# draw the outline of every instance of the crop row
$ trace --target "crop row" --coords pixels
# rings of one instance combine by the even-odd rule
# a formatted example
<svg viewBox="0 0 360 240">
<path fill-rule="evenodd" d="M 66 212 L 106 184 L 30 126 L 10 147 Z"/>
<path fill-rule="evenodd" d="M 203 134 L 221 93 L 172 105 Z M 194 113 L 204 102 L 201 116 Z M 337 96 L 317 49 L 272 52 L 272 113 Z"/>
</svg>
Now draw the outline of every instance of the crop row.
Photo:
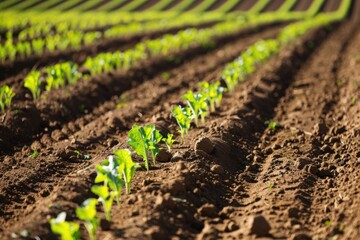
<svg viewBox="0 0 360 240">
<path fill-rule="evenodd" d="M 62 13 L 54 11 L 48 11 L 39 13 L 35 11 L 16 12 L 12 11 L 2 11 L 0 17 L 0 31 L 13 32 L 19 32 L 33 26 L 33 28 L 38 37 L 42 35 L 48 34 L 50 30 L 56 30 L 60 32 L 67 30 L 81 30 L 99 28 L 124 23 L 149 21 L 152 20 L 157 20 L 173 18 L 179 14 L 169 12 L 151 13 L 153 12 L 136 13 L 130 13 L 124 12 L 120 14 L 95 12 L 88 13 L 70 12 Z M 26 36 L 26 31 L 22 34 Z"/>
<path fill-rule="evenodd" d="M 80 66 L 70 62 L 63 63 L 52 66 L 46 67 L 43 73 L 36 70 L 32 71 L 25 79 L 24 86 L 32 92 L 34 99 L 38 98 L 41 91 L 41 86 L 44 79 L 46 83 L 45 90 L 49 90 L 69 84 L 75 83 L 81 77 L 81 73 L 80 69 L 87 69 L 88 73 L 85 78 L 106 72 L 131 68 L 135 64 L 141 60 L 147 59 L 155 56 L 164 55 L 173 52 L 188 49 L 193 46 L 197 45 L 201 45 L 205 47 L 212 47 L 213 44 L 211 39 L 218 36 L 232 33 L 240 29 L 248 26 L 246 22 L 241 21 L 235 22 L 231 21 L 217 24 L 211 28 L 203 29 L 195 29 L 193 28 L 180 31 L 174 35 L 168 34 L 160 38 L 143 42 L 138 44 L 132 49 L 127 50 L 123 52 L 118 51 L 111 53 L 102 53 L 94 57 L 88 57 L 84 63 Z"/>
<path fill-rule="evenodd" d="M 183 1 L 175 6 L 172 12 L 157 12 L 147 11 L 140 13 L 130 13 L 125 11 L 120 14 L 96 12 L 88 13 L 71 12 L 61 13 L 53 11 L 41 12 L 41 14 L 35 11 L 18 12 L 10 11 L 3 11 L 0 17 L 0 31 L 12 32 L 19 36 L 19 40 L 23 40 L 30 39 L 47 35 L 54 31 L 58 34 L 63 32 L 72 30 L 75 31 L 107 27 L 123 23 L 129 23 L 173 18 L 179 16 L 179 12 L 192 3 L 192 0 L 188 1 Z M 258 0 L 249 11 L 245 12 L 229 14 L 224 13 L 237 4 L 238 0 L 229 0 L 220 7 L 219 11 L 214 11 L 201 14 L 203 10 L 208 8 L 215 1 L 204 1 L 204 3 L 200 4 L 191 12 L 200 18 L 212 15 L 220 18 L 228 16 L 252 15 L 256 15 L 271 1 L 267 0 Z M 306 11 L 309 17 L 314 15 L 323 4 L 325 0 L 314 0 L 310 8 Z M 295 4 L 297 0 L 288 0 L 279 9 L 276 13 L 282 13 L 290 11 L 291 7 Z M 167 1 L 163 1 L 158 3 L 161 5 Z M 299 12 L 292 12 L 296 14 L 302 14 Z"/>
<path fill-rule="evenodd" d="M 16 33 L 17 38 L 15 39 L 18 41 L 22 41 L 31 40 L 36 38 L 40 38 L 44 36 L 59 34 L 63 34 L 69 31 L 77 31 L 86 32 L 93 31 L 97 29 L 102 32 L 112 27 L 125 25 L 138 24 L 150 21 L 155 22 L 166 22 L 170 20 L 179 19 L 183 19 L 187 18 L 192 19 L 196 22 L 214 20 L 220 20 L 223 18 L 221 16 L 213 14 L 203 14 L 200 18 L 199 14 L 193 14 L 185 13 L 180 15 L 174 16 L 167 14 L 159 13 L 164 18 L 155 17 L 150 14 L 146 14 L 142 18 L 136 19 L 137 14 L 134 12 L 132 16 L 129 12 L 127 15 L 119 17 L 112 21 L 99 22 L 95 17 L 98 15 L 95 12 L 95 16 L 91 16 L 84 18 L 89 20 L 85 22 L 73 22 L 73 20 L 65 18 L 61 21 L 57 22 L 49 22 L 45 20 L 37 24 L 30 24 L 27 27 Z M 4 37 L 3 42 L 10 39 L 14 39 L 14 32 L 9 29 Z M 127 18 L 124 16 L 130 16 Z M 65 16 L 69 15 L 67 13 Z M 94 22 L 95 18 L 97 20 Z"/>
<path fill-rule="evenodd" d="M 64 31 L 60 34 L 48 35 L 44 38 L 39 38 L 28 41 L 19 41 L 15 44 L 10 33 L 4 45 L 0 45 L 0 62 L 3 62 L 7 60 L 14 61 L 17 57 L 24 58 L 28 57 L 34 54 L 37 55 L 41 55 L 47 52 L 51 53 L 59 50 L 62 51 L 69 49 L 78 50 L 84 46 L 87 46 L 101 39 L 107 39 L 119 37 L 126 35 L 136 34 L 179 27 L 186 25 L 197 25 L 216 20 L 211 18 L 200 18 L 194 15 L 182 15 L 177 18 L 173 18 L 166 20 L 156 20 L 152 21 L 131 23 L 112 27 L 103 32 L 97 31 L 92 31 L 84 33 L 83 31 Z"/>
<path fill-rule="evenodd" d="M 82 46 L 91 44 L 94 41 L 99 39 L 122 36 L 124 33 L 131 34 L 179 26 L 190 23 L 195 24 L 199 24 L 208 21 L 220 20 L 226 18 L 221 14 L 207 14 L 199 16 L 198 14 L 188 14 L 179 16 L 169 13 L 161 13 L 160 16 L 167 17 L 167 21 L 161 20 L 157 20 L 149 21 L 152 19 L 158 19 L 159 16 L 149 13 L 143 15 L 147 17 L 137 18 L 137 14 L 123 14 L 120 21 L 126 22 L 130 20 L 139 20 L 125 25 L 114 26 L 104 31 L 87 31 L 85 32 L 81 29 L 89 29 L 88 26 L 94 26 L 93 22 L 95 18 L 98 27 L 120 20 L 110 16 L 109 20 L 100 21 L 107 18 L 100 14 L 100 18 L 83 14 L 86 21 L 75 21 L 69 19 L 74 19 L 72 14 L 59 15 L 59 19 L 56 22 L 48 21 L 45 13 L 42 21 L 35 25 L 31 25 L 17 34 L 17 38 L 15 43 L 12 31 L 7 31 L 5 43 L 0 46 L 0 62 L 8 60 L 13 61 L 16 57 L 24 58 L 33 54 L 40 55 L 46 52 L 53 52 L 57 50 L 74 49 L 78 49 Z M 289 10 L 294 1 L 287 2 L 284 7 L 279 9 L 276 13 L 281 15 L 283 19 L 287 18 L 290 20 L 314 16 L 324 2 L 324 0 L 315 0 L 308 11 L 289 14 Z M 257 2 L 252 10 L 240 16 L 247 18 L 250 23 L 252 18 L 258 19 L 257 12 L 269 1 L 265 0 Z M 12 20 L 18 23 L 27 22 L 27 18 L 32 19 L 32 23 L 36 23 L 37 21 L 33 14 L 25 14 L 24 20 L 13 20 L 19 19 L 17 14 L 9 13 L 3 15 L 8 17 L 3 19 L 5 23 Z M 268 18 L 270 22 L 275 14 L 262 14 L 263 18 Z M 149 22 L 140 22 L 145 19 Z M 41 36 L 47 36 L 42 39 Z M 230 15 L 230 18 L 235 17 Z"/>
<path fill-rule="evenodd" d="M 314 28 L 328 24 L 331 22 L 339 19 L 340 13 L 336 16 L 332 15 L 325 15 L 290 25 L 284 28 L 276 39 L 260 40 L 251 46 L 245 51 L 235 60 L 227 65 L 223 71 L 221 77 L 226 86 L 221 86 L 220 81 L 214 83 L 202 82 L 199 86 L 199 91 L 194 92 L 190 90 L 183 95 L 182 99 L 186 101 L 185 106 L 177 106 L 171 111 L 174 117 L 179 126 L 179 131 L 183 140 L 185 134 L 189 131 L 192 120 L 198 127 L 200 118 L 203 123 L 207 114 L 215 110 L 221 103 L 222 97 L 224 92 L 231 92 L 239 82 L 244 81 L 247 75 L 255 71 L 257 65 L 265 61 L 275 54 L 279 52 L 282 46 L 304 34 Z M 111 221 L 111 208 L 115 198 L 119 201 L 121 189 L 125 186 L 127 194 L 130 194 L 131 182 L 134 177 L 135 172 L 140 166 L 132 160 L 132 152 L 128 149 L 123 149 L 114 151 L 114 155 L 96 166 L 97 175 L 90 190 L 99 198 L 90 198 L 84 201 L 80 207 L 76 208 L 76 215 L 84 224 L 88 232 L 90 239 L 96 239 L 96 232 L 99 222 L 99 218 L 96 208 L 98 204 L 102 204 L 107 220 Z M 171 133 L 165 140 L 152 124 L 143 127 L 134 125 L 128 134 L 128 143 L 137 155 L 142 157 L 145 163 L 146 170 L 149 170 L 149 153 L 155 165 L 156 155 L 160 152 L 160 141 L 167 143 L 168 151 L 171 151 L 171 147 L 174 142 Z M 79 223 L 66 221 L 66 213 L 62 212 L 54 219 L 50 220 L 51 228 L 54 233 L 58 234 L 64 239 L 78 239 L 80 236 L 80 227 Z"/>
<path fill-rule="evenodd" d="M 123 52 L 118 51 L 110 53 L 102 53 L 94 57 L 88 57 L 81 67 L 71 62 L 62 63 L 47 67 L 42 71 L 35 70 L 29 73 L 24 82 L 24 86 L 30 90 L 35 100 L 44 90 L 49 90 L 67 85 L 76 83 L 80 78 L 84 78 L 105 72 L 123 69 L 127 69 L 131 67 L 140 60 L 159 55 L 163 55 L 175 51 L 187 49 L 195 45 L 202 45 L 208 48 L 212 46 L 211 38 L 222 35 L 229 34 L 245 27 L 258 25 L 271 22 L 278 22 L 291 19 L 300 19 L 309 15 L 306 11 L 301 15 L 296 15 L 289 12 L 286 14 L 261 14 L 257 16 L 249 16 L 246 18 L 238 18 L 236 21 L 230 20 L 217 24 L 210 28 L 204 29 L 189 29 L 181 31 L 173 35 L 166 35 L 160 39 L 149 40 L 138 44 L 132 49 L 127 50 Z M 4 109 L 10 106 L 13 93 L 10 87 L 2 86 L 12 93 L 0 95 L 0 101 L 7 102 L 4 106 Z M 88 69 L 89 73 L 82 77 L 80 69 Z M 41 88 L 45 84 L 45 88 Z"/>
<path fill-rule="evenodd" d="M 210 11 L 223 12 L 227 12 L 234 8 L 240 0 L 228 0 L 221 4 L 215 10 L 210 10 L 212 6 L 216 4 L 216 0 L 203 1 L 193 7 L 190 7 L 194 4 L 194 0 L 186 0 L 179 2 L 170 8 L 168 8 L 173 1 L 171 0 L 162 0 L 146 8 L 146 11 L 162 11 L 166 8 L 168 11 L 177 12 L 187 11 L 198 12 Z M 137 10 L 146 4 L 146 0 L 135 0 L 127 2 L 124 0 L 113 0 L 115 1 L 106 2 L 96 9 L 98 11 L 110 11 L 115 9 L 119 11 L 126 12 Z M 59 4 L 51 4 L 55 5 L 52 9 L 60 11 L 68 10 L 74 11 L 78 11 L 83 12 L 93 8 L 101 2 L 101 0 L 97 0 L 84 2 L 80 0 L 75 0 L 70 2 L 63 2 Z M 48 8 L 50 4 L 45 4 L 44 8 L 44 3 L 40 4 L 31 4 L 31 2 L 37 0 L 28 1 L 19 3 L 12 7 L 7 9 L 21 10 L 33 5 L 30 9 L 34 11 L 45 10 L 46 5 Z M 254 10 L 261 10 L 264 6 L 270 2 L 270 0 L 258 0 L 259 4 L 255 4 Z M 47 2 L 59 2 L 59 0 L 51 0 Z"/>
</svg>

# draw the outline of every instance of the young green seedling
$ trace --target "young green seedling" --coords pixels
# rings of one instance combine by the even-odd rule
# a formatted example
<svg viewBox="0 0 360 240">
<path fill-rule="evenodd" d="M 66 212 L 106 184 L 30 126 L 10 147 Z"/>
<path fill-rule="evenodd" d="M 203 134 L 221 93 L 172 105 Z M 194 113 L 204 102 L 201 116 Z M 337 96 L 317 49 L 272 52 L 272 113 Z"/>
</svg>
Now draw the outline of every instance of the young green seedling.
<svg viewBox="0 0 360 240">
<path fill-rule="evenodd" d="M 156 130 L 154 126 L 150 125 L 146 126 L 143 128 L 147 128 L 150 130 L 146 130 L 150 132 L 149 144 L 149 148 L 151 153 L 154 165 L 156 164 L 156 157 L 160 150 L 159 145 L 158 145 L 163 137 L 158 130 Z"/>
<path fill-rule="evenodd" d="M 131 182 L 134 176 L 136 169 L 140 167 L 140 165 L 134 162 L 133 161 L 132 159 L 130 150 L 126 149 L 121 149 L 123 150 L 117 150 L 114 152 L 115 156 L 115 158 L 118 162 L 121 167 L 120 168 L 122 171 L 123 181 L 124 179 L 127 194 L 130 194 L 131 188 Z"/>
<path fill-rule="evenodd" d="M 265 124 L 267 124 L 270 129 L 271 133 L 275 133 L 276 129 L 280 128 L 281 126 L 278 122 L 274 121 L 266 121 Z"/>
<path fill-rule="evenodd" d="M 92 185 L 91 191 L 99 197 L 98 200 L 99 201 L 102 203 L 106 216 L 106 220 L 111 221 L 111 208 L 113 204 L 114 199 L 117 195 L 117 193 L 113 191 L 109 192 L 109 190 L 108 186 L 104 185 L 94 185 L 93 187 Z"/>
<path fill-rule="evenodd" d="M 215 111 L 215 107 L 219 106 L 223 96 L 223 92 L 226 90 L 224 88 L 220 86 L 220 82 L 218 81 L 212 84 L 211 84 L 207 82 L 201 82 L 199 85 L 201 89 L 201 94 L 206 97 L 209 107 L 210 105 L 210 110 L 211 112 Z"/>
<path fill-rule="evenodd" d="M 166 145 L 169 153 L 170 151 L 171 153 L 172 146 L 176 141 L 177 140 L 173 139 L 173 134 L 169 134 L 171 133 L 167 134 L 167 137 L 162 139 L 162 140 Z"/>
<path fill-rule="evenodd" d="M 61 66 L 61 64 L 56 64 L 56 65 L 48 67 L 45 70 L 47 75 L 46 80 L 47 85 L 46 86 L 46 90 L 48 91 L 52 89 L 57 89 L 57 88 L 65 86 L 66 82 L 64 77 L 63 76 Z"/>
<path fill-rule="evenodd" d="M 83 202 L 81 206 L 76 208 L 76 216 L 81 220 L 85 221 L 84 225 L 88 232 L 90 240 L 96 240 L 96 233 L 98 226 L 99 219 L 96 216 L 97 212 L 96 210 L 96 206 L 98 202 L 98 200 L 93 198 L 89 198 Z"/>
<path fill-rule="evenodd" d="M 29 155 L 33 158 L 36 158 L 39 154 L 40 153 L 36 150 L 35 149 L 31 155 Z"/>
<path fill-rule="evenodd" d="M 237 64 L 237 60 L 234 61 L 226 66 L 222 73 L 222 78 L 226 84 L 228 91 L 230 91 L 230 92 L 234 90 L 238 82 L 238 80 L 240 77 L 241 71 L 239 71 Z"/>
<path fill-rule="evenodd" d="M 4 112 L 6 108 L 10 107 L 12 100 L 15 95 L 11 88 L 9 86 L 5 85 L 0 87 L 0 103 L 1 111 Z"/>
<path fill-rule="evenodd" d="M 152 125 L 148 125 L 143 127 L 135 125 L 134 125 L 130 131 L 129 130 L 128 138 L 129 136 L 128 143 L 129 145 L 134 148 L 135 152 L 139 155 L 143 157 L 145 164 L 146 169 L 149 170 L 149 159 L 148 152 L 150 151 L 153 159 L 153 163 L 156 164 L 156 155 L 158 154 L 159 150 L 158 143 L 161 141 L 162 137 L 159 131 L 155 129 L 156 128 Z"/>
<path fill-rule="evenodd" d="M 195 93 L 190 90 L 189 91 L 185 93 L 182 97 L 186 101 L 192 112 L 193 117 L 195 122 L 195 124 L 198 128 L 198 125 L 199 127 L 198 120 L 200 116 L 203 124 L 205 121 L 205 117 L 207 113 L 208 107 L 206 101 L 206 97 L 200 93 Z"/>
<path fill-rule="evenodd" d="M 24 83 L 24 87 L 28 88 L 32 94 L 34 100 L 38 98 L 40 95 L 40 83 L 41 85 L 40 76 L 40 72 L 38 71 L 33 71 L 25 78 Z"/>
<path fill-rule="evenodd" d="M 56 89 L 60 87 L 64 86 L 67 84 L 73 84 L 77 82 L 82 76 L 82 74 L 76 70 L 78 66 L 76 64 L 69 62 L 65 62 L 67 63 L 62 63 L 51 66 L 46 68 L 47 77 L 46 78 L 47 85 L 46 86 L 46 90 Z"/>
<path fill-rule="evenodd" d="M 53 219 L 50 220 L 51 231 L 56 234 L 60 235 L 62 240 L 76 240 L 80 238 L 79 224 L 74 222 L 70 222 L 66 221 L 66 213 L 64 212 L 60 212 L 62 213 L 58 214 L 57 218 Z"/>
<path fill-rule="evenodd" d="M 190 125 L 193 118 L 192 114 L 191 113 L 191 109 L 188 107 L 182 108 L 184 107 L 178 106 L 172 110 L 172 113 L 178 124 L 180 128 L 178 131 L 181 134 L 182 142 L 184 142 L 184 135 L 187 134 L 189 129 L 190 129 Z"/>
<path fill-rule="evenodd" d="M 113 190 L 116 194 L 117 203 L 119 204 L 120 202 L 120 196 L 122 187 L 125 185 L 123 180 L 121 179 L 122 167 L 117 160 L 117 159 L 112 156 L 109 156 L 107 160 L 105 160 L 100 164 L 96 166 L 97 175 L 95 179 L 95 183 L 103 183 L 105 187 L 106 186 L 110 186 L 108 187 Z"/>
</svg>

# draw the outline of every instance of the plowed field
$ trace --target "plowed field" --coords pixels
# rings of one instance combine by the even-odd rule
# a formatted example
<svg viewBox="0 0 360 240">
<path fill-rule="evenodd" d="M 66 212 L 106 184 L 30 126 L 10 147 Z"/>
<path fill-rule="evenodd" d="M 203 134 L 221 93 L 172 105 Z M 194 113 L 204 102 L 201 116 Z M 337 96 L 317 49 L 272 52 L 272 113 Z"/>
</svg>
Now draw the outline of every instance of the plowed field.
<svg viewBox="0 0 360 240">
<path fill-rule="evenodd" d="M 261 237 L 268 239 L 358 239 L 360 234 L 360 106 L 358 102 L 360 98 L 360 3 L 355 1 L 348 19 L 330 26 L 313 30 L 282 49 L 278 54 L 262 65 L 230 94 L 225 94 L 221 106 L 209 115 L 205 124 L 190 131 L 183 144 L 175 143 L 172 157 L 159 162 L 148 171 L 138 169 L 132 184 L 132 195 L 122 195 L 121 205 L 113 205 L 111 223 L 101 222 L 97 239 L 253 239 Z M 127 148 L 128 132 L 134 124 L 142 125 L 153 124 L 163 133 L 177 132 L 177 125 L 171 114 L 171 109 L 180 103 L 181 97 L 187 90 L 196 88 L 200 81 L 218 81 L 225 65 L 237 58 L 250 45 L 261 39 L 274 38 L 287 23 L 275 23 L 247 29 L 215 39 L 215 48 L 194 47 L 170 55 L 175 61 L 169 61 L 169 55 L 143 60 L 130 70 L 101 74 L 47 93 L 35 102 L 29 100 L 21 81 L 31 69 L 33 60 L 40 66 L 61 60 L 84 61 L 85 57 L 104 51 L 127 49 L 146 38 L 153 38 L 182 29 L 178 28 L 101 42 L 78 51 L 60 52 L 1 65 L 1 81 L 17 89 L 16 108 L 22 110 L 4 115 L 0 125 L 0 239 L 11 239 L 10 234 L 26 229 L 34 239 L 55 239 L 49 228 L 49 219 L 66 210 L 70 220 L 75 218 L 74 208 L 93 195 L 90 190 L 95 176 L 95 166 L 112 153 L 114 149 Z M 321 9 L 325 12 L 336 10 L 339 4 L 335 1 L 329 1 Z M 273 131 L 263 123 L 270 120 L 278 122 L 281 127 Z M 263 11 L 275 11 L 283 1 L 275 1 Z M 251 8 L 251 1 L 242 1 L 236 8 Z M 293 8 L 300 10 L 309 7 L 304 0 Z M 42 149 L 36 158 L 30 157 L 34 150 Z M 205 28 L 214 23 L 195 27 Z"/>
</svg>

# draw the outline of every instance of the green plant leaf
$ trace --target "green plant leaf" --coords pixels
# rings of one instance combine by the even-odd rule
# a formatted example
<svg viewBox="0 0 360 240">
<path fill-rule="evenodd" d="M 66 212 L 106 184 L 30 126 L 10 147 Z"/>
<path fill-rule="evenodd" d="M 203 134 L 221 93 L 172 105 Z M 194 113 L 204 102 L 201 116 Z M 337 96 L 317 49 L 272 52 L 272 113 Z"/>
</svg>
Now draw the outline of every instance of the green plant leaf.
<svg viewBox="0 0 360 240">
<path fill-rule="evenodd" d="M 88 198 L 90 199 L 85 200 L 80 207 L 76 208 L 76 214 L 77 216 L 80 220 L 89 221 L 93 220 L 96 216 L 96 206 L 98 201 L 97 200 L 93 198 Z"/>
<path fill-rule="evenodd" d="M 33 71 L 25 78 L 24 83 L 24 87 L 29 89 L 32 94 L 34 100 L 38 98 L 40 95 L 40 83 L 41 85 L 40 76 L 40 72 L 38 71 Z"/>
<path fill-rule="evenodd" d="M 144 160 L 146 169 L 149 170 L 148 155 L 149 147 L 146 141 L 146 134 L 145 130 L 141 127 L 134 125 L 128 134 L 128 144 L 134 149 L 137 154 L 141 156 Z"/>
<path fill-rule="evenodd" d="M 0 107 L 2 112 L 5 112 L 5 109 L 9 107 L 10 107 L 12 100 L 15 95 L 15 94 L 12 89 L 7 85 L 5 85 L 0 87 Z"/>
<path fill-rule="evenodd" d="M 56 234 L 60 235 L 62 240 L 76 240 L 80 238 L 80 233 L 79 229 L 80 227 L 78 223 L 64 221 L 66 220 L 66 213 L 64 212 L 60 212 L 62 213 L 58 214 L 57 218 L 53 219 L 50 220 L 51 231 Z"/>
<path fill-rule="evenodd" d="M 131 188 L 131 182 L 134 176 L 136 169 L 140 167 L 137 163 L 133 162 L 131 155 L 131 152 L 127 149 L 121 149 L 123 150 L 118 150 L 114 152 L 114 153 L 119 164 L 123 165 L 123 171 L 122 173 L 126 188 L 127 195 L 128 194 L 130 194 Z"/>
</svg>

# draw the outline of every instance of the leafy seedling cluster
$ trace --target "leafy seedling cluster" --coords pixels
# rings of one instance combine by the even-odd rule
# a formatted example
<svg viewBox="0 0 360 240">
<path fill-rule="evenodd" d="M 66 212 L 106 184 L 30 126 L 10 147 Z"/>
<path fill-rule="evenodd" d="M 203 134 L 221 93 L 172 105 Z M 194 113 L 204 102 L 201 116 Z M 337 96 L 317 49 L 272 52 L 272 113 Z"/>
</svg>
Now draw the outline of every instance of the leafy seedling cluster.
<svg viewBox="0 0 360 240">
<path fill-rule="evenodd" d="M 1 112 L 4 113 L 6 109 L 10 107 L 12 100 L 15 95 L 15 94 L 12 89 L 12 88 L 7 85 L 5 85 L 0 87 L 0 104 Z"/>
<path fill-rule="evenodd" d="M 226 66 L 222 73 L 222 79 L 226 84 L 228 91 L 233 91 L 236 86 L 240 82 L 244 81 L 246 76 L 254 72 L 256 68 L 256 65 L 270 58 L 273 54 L 278 52 L 280 48 L 280 44 L 279 41 L 271 39 L 272 40 L 260 40 L 251 46 L 244 52 L 241 55 L 241 56 L 231 63 Z"/>
<path fill-rule="evenodd" d="M 171 152 L 173 144 L 177 141 L 174 139 L 173 138 L 173 134 L 168 133 L 166 138 L 162 138 L 162 141 L 166 144 L 168 152 Z"/>
<path fill-rule="evenodd" d="M 137 154 L 143 158 L 147 172 L 149 169 L 149 151 L 151 154 L 154 166 L 156 163 L 156 157 L 160 150 L 159 144 L 163 137 L 162 136 L 159 131 L 155 129 L 155 126 L 149 125 L 143 127 L 141 126 L 133 125 L 132 129 L 128 132 L 128 144 L 134 149 Z"/>
<path fill-rule="evenodd" d="M 178 131 L 181 135 L 182 141 L 183 143 L 185 134 L 188 134 L 190 128 L 193 119 L 195 124 L 198 128 L 199 124 L 199 120 L 200 118 L 202 123 L 205 123 L 205 119 L 208 113 L 215 111 L 215 107 L 220 105 L 225 89 L 221 86 L 219 81 L 211 84 L 206 82 L 201 82 L 199 85 L 200 90 L 198 92 L 194 92 L 190 90 L 185 93 L 181 98 L 186 101 L 186 107 L 178 106 L 172 109 L 172 115 L 176 120 L 179 127 Z"/>
<path fill-rule="evenodd" d="M 91 191 L 99 198 L 90 198 L 84 201 L 80 207 L 76 208 L 76 216 L 83 222 L 86 229 L 91 240 L 95 240 L 100 218 L 97 214 L 96 208 L 98 204 L 102 205 L 107 221 L 111 221 L 111 210 L 115 198 L 117 199 L 117 203 L 120 204 L 120 196 L 122 188 L 126 187 L 126 193 L 130 195 L 131 189 L 131 183 L 134 177 L 135 172 L 140 166 L 132 160 L 131 153 L 128 149 L 114 150 L 114 155 L 109 157 L 101 163 L 96 166 L 97 175 L 95 179 L 95 184 L 91 187 Z M 51 230 L 55 233 L 60 235 L 64 239 L 79 239 L 80 236 L 78 223 L 70 222 L 65 222 L 66 213 L 60 213 L 57 218 L 50 220 Z"/>
<path fill-rule="evenodd" d="M 280 123 L 279 123 L 275 121 L 266 121 L 265 123 L 268 127 L 270 129 L 271 133 L 275 133 L 277 129 L 279 129 L 281 127 Z"/>
</svg>

